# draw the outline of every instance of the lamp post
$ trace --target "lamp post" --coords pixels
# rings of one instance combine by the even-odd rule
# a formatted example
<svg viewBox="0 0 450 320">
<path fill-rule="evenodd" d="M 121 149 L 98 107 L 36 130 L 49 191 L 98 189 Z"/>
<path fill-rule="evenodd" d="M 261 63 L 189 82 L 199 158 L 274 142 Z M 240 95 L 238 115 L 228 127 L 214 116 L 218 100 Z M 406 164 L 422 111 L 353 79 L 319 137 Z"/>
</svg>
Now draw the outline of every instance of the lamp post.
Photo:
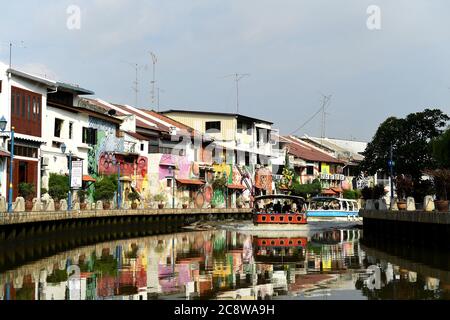
<svg viewBox="0 0 450 320">
<path fill-rule="evenodd" d="M 5 131 L 7 123 L 7 120 L 6 120 L 3 115 L 0 121 L 0 130 L 4 133 L 10 133 L 11 141 L 10 159 L 9 182 L 9 186 L 8 207 L 8 212 L 11 213 L 12 211 L 13 185 L 13 180 L 14 150 L 14 132 L 15 128 L 11 126 L 11 131 Z"/>
<path fill-rule="evenodd" d="M 72 170 L 72 151 L 68 151 L 70 152 L 67 154 L 66 153 L 67 146 L 63 143 L 60 148 L 61 148 L 62 153 L 68 157 L 69 165 L 68 163 L 69 173 L 69 182 L 68 201 L 68 211 L 71 211 L 72 209 L 72 190 L 71 186 Z"/>
<path fill-rule="evenodd" d="M 225 190 L 226 196 L 225 201 L 226 209 L 228 209 L 228 176 L 226 172 L 224 170 L 223 175 L 225 179 Z"/>
<path fill-rule="evenodd" d="M 174 167 L 170 166 L 169 165 L 168 171 L 169 169 L 169 175 L 165 178 L 168 179 L 172 179 L 172 209 L 175 209 L 175 178 Z"/>
<path fill-rule="evenodd" d="M 120 161 L 117 160 L 115 156 L 116 155 L 113 155 L 112 162 L 115 167 L 117 164 L 118 172 L 118 186 L 117 203 L 118 209 L 121 209 L 122 199 L 121 189 L 120 174 Z"/>
<path fill-rule="evenodd" d="M 391 142 L 390 149 L 390 159 L 388 163 L 389 168 L 390 172 L 390 201 L 391 211 L 392 209 L 392 208 L 394 200 L 394 185 L 393 180 L 394 172 L 393 170 L 395 163 L 393 160 L 393 146 Z"/>
</svg>

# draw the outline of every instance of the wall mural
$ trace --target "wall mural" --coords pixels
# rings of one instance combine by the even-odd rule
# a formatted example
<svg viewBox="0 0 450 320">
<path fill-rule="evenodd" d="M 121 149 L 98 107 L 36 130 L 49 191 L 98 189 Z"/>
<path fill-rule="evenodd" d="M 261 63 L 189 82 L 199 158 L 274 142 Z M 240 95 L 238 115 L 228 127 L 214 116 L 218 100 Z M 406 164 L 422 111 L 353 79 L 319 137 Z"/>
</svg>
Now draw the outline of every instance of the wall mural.
<svg viewBox="0 0 450 320">
<path fill-rule="evenodd" d="M 143 193 L 148 187 L 148 158 L 140 156 L 138 157 L 126 157 L 119 154 L 115 154 L 116 159 L 120 164 L 120 173 L 122 177 L 125 176 L 129 177 L 133 183 L 133 188 L 135 188 L 139 193 Z M 112 175 L 118 173 L 118 166 L 113 164 L 112 160 L 114 153 L 112 152 L 105 152 L 100 155 L 99 166 L 98 170 L 100 175 Z"/>
<path fill-rule="evenodd" d="M 92 128 L 97 129 L 97 144 L 91 148 L 88 153 L 88 174 L 96 178 L 99 176 L 99 172 L 98 168 L 100 156 L 106 152 L 124 152 L 124 139 L 116 137 L 116 125 L 101 119 L 93 117 L 89 117 L 89 127 Z"/>
</svg>

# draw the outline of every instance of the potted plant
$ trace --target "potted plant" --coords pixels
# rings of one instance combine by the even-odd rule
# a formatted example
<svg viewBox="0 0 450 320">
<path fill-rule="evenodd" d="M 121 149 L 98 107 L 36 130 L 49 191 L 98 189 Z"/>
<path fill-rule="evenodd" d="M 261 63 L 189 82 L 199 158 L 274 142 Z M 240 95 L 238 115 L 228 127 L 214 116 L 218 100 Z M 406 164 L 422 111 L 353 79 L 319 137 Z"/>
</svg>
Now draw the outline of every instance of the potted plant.
<svg viewBox="0 0 450 320">
<path fill-rule="evenodd" d="M 19 186 L 19 196 L 23 197 L 25 200 L 25 210 L 28 211 L 32 211 L 33 206 L 33 202 L 32 201 L 35 193 L 34 190 L 34 185 L 30 183 L 20 183 Z"/>
<path fill-rule="evenodd" d="M 138 202 L 141 198 L 139 193 L 135 191 L 133 191 L 128 194 L 128 198 L 131 202 L 131 206 L 132 210 L 136 210 L 138 205 L 136 202 L 137 200 Z"/>
<path fill-rule="evenodd" d="M 189 205 L 190 199 L 190 197 L 189 196 L 185 196 L 181 198 L 181 200 L 183 203 L 182 205 L 183 209 L 187 209 Z"/>
<path fill-rule="evenodd" d="M 163 193 L 161 193 L 154 196 L 154 201 L 159 202 L 158 205 L 158 209 L 162 209 L 164 208 L 164 204 L 166 200 L 166 195 Z"/>
<path fill-rule="evenodd" d="M 109 210 L 111 206 L 110 202 L 114 197 L 116 190 L 115 184 L 114 184 L 112 180 L 107 178 L 103 178 L 103 179 L 99 181 L 94 184 L 95 188 L 93 196 L 95 201 L 102 201 L 103 203 L 103 209 L 105 210 Z"/>
<path fill-rule="evenodd" d="M 448 194 L 450 190 L 450 169 L 437 169 L 433 170 L 429 170 L 425 172 L 432 178 L 436 194 L 436 199 L 435 203 L 436 209 L 440 212 L 445 212 L 449 211 L 449 207 Z"/>
<path fill-rule="evenodd" d="M 87 191 L 82 189 L 81 189 L 77 191 L 77 194 L 80 205 L 80 209 L 82 210 L 86 210 L 87 206 L 87 203 L 85 202 L 87 195 Z"/>
<path fill-rule="evenodd" d="M 407 206 L 407 203 L 406 198 L 410 195 L 412 194 L 413 187 L 413 183 L 411 177 L 403 174 L 398 176 L 397 176 L 395 180 L 396 191 L 398 198 L 397 205 L 399 210 L 406 210 Z"/>
<path fill-rule="evenodd" d="M 55 209 L 57 211 L 59 211 L 60 207 L 60 201 L 61 199 L 65 199 L 68 197 L 69 187 L 69 180 L 68 176 L 51 173 L 49 179 L 49 188 L 48 192 L 51 197 L 54 201 Z"/>
</svg>

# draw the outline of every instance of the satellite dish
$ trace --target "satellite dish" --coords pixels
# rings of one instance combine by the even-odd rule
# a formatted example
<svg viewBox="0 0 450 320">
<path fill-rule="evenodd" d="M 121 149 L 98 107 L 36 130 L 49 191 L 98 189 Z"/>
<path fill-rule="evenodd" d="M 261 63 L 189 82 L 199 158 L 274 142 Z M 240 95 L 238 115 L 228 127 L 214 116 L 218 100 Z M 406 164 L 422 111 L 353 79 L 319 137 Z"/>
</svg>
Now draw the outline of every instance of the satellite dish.
<svg viewBox="0 0 450 320">
<path fill-rule="evenodd" d="M 111 109 L 108 111 L 108 114 L 111 116 L 115 116 L 117 112 L 115 111 L 117 110 Z"/>
</svg>

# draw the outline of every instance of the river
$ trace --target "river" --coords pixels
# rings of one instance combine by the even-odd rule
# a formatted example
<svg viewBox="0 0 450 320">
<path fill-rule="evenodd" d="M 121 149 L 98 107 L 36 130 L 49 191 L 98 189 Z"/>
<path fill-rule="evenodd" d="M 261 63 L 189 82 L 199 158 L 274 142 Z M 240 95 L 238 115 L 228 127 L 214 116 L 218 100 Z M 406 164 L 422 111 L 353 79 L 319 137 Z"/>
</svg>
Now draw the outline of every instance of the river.
<svg viewBox="0 0 450 320">
<path fill-rule="evenodd" d="M 77 248 L 16 266 L 10 270 L 3 270 L 0 274 L 0 300 L 147 300 L 154 299 L 193 300 L 197 299 L 236 300 L 274 300 L 395 299 L 450 299 L 450 274 L 447 253 L 423 251 L 425 255 L 421 261 L 392 249 L 376 248 L 364 243 L 362 227 L 353 225 L 325 225 L 308 233 L 290 232 L 253 233 L 235 229 L 240 223 L 235 222 L 206 228 L 200 231 L 182 230 L 176 233 L 105 242 Z"/>
</svg>

